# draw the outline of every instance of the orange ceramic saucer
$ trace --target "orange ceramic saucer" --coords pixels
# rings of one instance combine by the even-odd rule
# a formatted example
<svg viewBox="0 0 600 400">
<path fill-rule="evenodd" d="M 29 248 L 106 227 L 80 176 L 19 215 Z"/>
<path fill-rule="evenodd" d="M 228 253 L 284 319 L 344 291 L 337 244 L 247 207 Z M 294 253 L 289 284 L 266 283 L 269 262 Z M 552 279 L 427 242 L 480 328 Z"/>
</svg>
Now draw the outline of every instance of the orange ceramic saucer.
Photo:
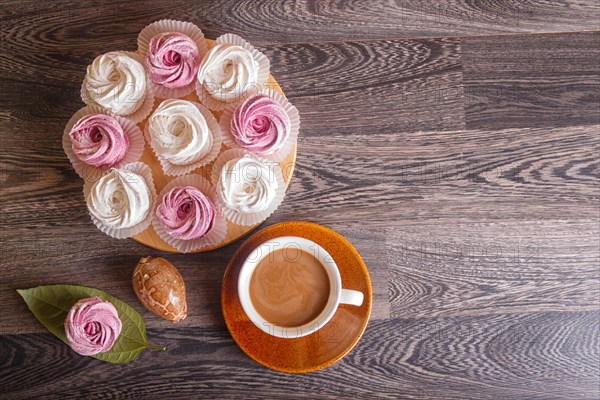
<svg viewBox="0 0 600 400">
<path fill-rule="evenodd" d="M 367 269 L 360 255 L 346 239 L 332 230 L 317 224 L 306 222 L 284 222 L 266 228 L 256 233 L 244 242 L 233 256 L 223 277 L 221 302 L 225 322 L 234 340 L 247 355 L 262 365 L 275 370 L 291 373 L 304 373 L 324 368 L 338 361 L 354 347 L 366 328 L 371 311 L 372 301 L 372 289 Z M 330 254 L 338 266 L 344 288 L 362 291 L 364 295 L 363 304 L 359 307 L 341 304 L 332 319 L 318 331 L 303 337 L 291 339 L 280 338 L 267 334 L 253 324 L 245 314 L 240 303 L 237 290 L 238 274 L 243 263 L 252 250 L 265 241 L 279 236 L 300 236 L 316 242 Z"/>
</svg>

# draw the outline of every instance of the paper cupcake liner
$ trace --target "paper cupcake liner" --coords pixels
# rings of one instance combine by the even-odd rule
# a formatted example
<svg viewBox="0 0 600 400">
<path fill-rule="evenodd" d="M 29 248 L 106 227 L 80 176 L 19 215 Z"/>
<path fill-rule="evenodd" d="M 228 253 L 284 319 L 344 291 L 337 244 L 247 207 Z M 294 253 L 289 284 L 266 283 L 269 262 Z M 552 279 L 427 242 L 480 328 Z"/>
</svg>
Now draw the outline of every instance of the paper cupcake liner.
<svg viewBox="0 0 600 400">
<path fill-rule="evenodd" d="M 184 240 L 175 238 L 168 233 L 156 215 L 156 209 L 161 203 L 164 196 L 169 191 L 177 186 L 191 186 L 198 189 L 216 205 L 216 192 L 210 182 L 199 175 L 195 174 L 183 176 L 174 179 L 165 186 L 158 196 L 158 200 L 152 214 L 153 214 L 152 224 L 155 231 L 159 236 L 163 240 L 180 252 L 186 253 L 220 243 L 224 240 L 227 232 L 227 225 L 225 217 L 221 214 L 217 207 L 213 228 L 203 237 L 199 239 L 189 240 Z"/>
<path fill-rule="evenodd" d="M 273 100 L 282 106 L 289 117 L 291 122 L 289 135 L 287 139 L 277 151 L 271 154 L 264 154 L 256 152 L 250 149 L 243 149 L 249 152 L 256 154 L 267 159 L 279 162 L 285 159 L 292 150 L 297 141 L 300 127 L 300 118 L 298 110 L 281 94 L 272 89 L 263 89 L 258 93 L 267 95 Z M 223 138 L 223 144 L 230 148 L 243 148 L 236 142 L 234 137 L 231 132 L 231 120 L 235 110 L 240 104 L 233 106 L 228 106 L 222 113 L 219 121 Z"/>
<path fill-rule="evenodd" d="M 187 174 L 213 161 L 218 155 L 220 151 L 222 142 L 222 136 L 219 125 L 213 114 L 206 108 L 200 104 L 195 102 L 191 102 L 197 107 L 204 117 L 207 122 L 207 124 L 213 135 L 213 146 L 208 154 L 203 158 L 195 162 L 185 165 L 177 165 L 170 162 L 159 155 L 152 143 L 149 127 L 150 119 L 147 122 L 144 130 L 144 135 L 150 146 L 155 156 L 159 161 L 165 174 L 169 176 L 178 176 Z"/>
<path fill-rule="evenodd" d="M 91 105 L 78 110 L 71 118 L 68 122 L 64 131 L 62 140 L 63 148 L 73 167 L 77 174 L 85 180 L 95 181 L 108 172 L 110 168 L 105 169 L 89 165 L 79 159 L 74 152 L 72 148 L 72 142 L 69 134 L 73 126 L 82 118 L 88 115 L 97 114 L 101 114 L 110 115 L 115 118 L 123 129 L 129 140 L 129 147 L 123 159 L 111 167 L 120 168 L 129 163 L 135 162 L 139 160 L 144 150 L 144 137 L 142 132 L 137 125 L 126 118 L 112 115 L 105 109 L 95 105 Z"/>
<path fill-rule="evenodd" d="M 151 39 L 156 35 L 160 33 L 171 32 L 178 32 L 187 35 L 195 42 L 198 49 L 200 62 L 208 52 L 206 41 L 203 32 L 193 23 L 167 19 L 163 19 L 155 22 L 145 27 L 140 33 L 137 40 L 138 50 L 144 61 L 146 57 Z M 182 88 L 170 89 L 155 83 L 149 77 L 148 80 L 156 97 L 163 99 L 172 98 L 180 98 L 185 96 L 194 91 L 196 79 L 188 85 Z M 146 68 L 145 61 L 143 66 Z"/>
<path fill-rule="evenodd" d="M 146 91 L 143 103 L 136 108 L 134 112 L 127 115 L 118 114 L 110 110 L 106 109 L 109 115 L 125 117 L 135 123 L 137 123 L 145 119 L 153 108 L 154 102 L 154 94 L 152 85 L 150 84 L 150 80 L 146 72 Z M 85 87 L 85 80 L 81 86 L 81 100 L 88 105 L 94 105 L 105 108 L 96 103 L 88 93 Z M 144 71 L 146 71 L 143 58 L 137 53 L 126 51 L 120 51 L 123 53 L 141 63 L 144 67 Z"/>
<path fill-rule="evenodd" d="M 261 90 L 268 80 L 270 69 L 270 63 L 267 57 L 239 36 L 229 33 L 221 36 L 215 41 L 215 45 L 225 43 L 229 43 L 240 46 L 250 51 L 253 57 L 259 64 L 259 68 L 257 82 L 248 83 L 249 86 L 243 90 L 235 100 L 229 102 L 225 102 L 215 98 L 205 88 L 203 83 L 196 81 L 196 93 L 201 102 L 207 106 L 210 110 L 219 111 L 225 109 L 228 105 L 237 104 L 253 94 Z"/>
<path fill-rule="evenodd" d="M 150 167 L 142 162 L 135 162 L 123 166 L 121 169 L 130 171 L 139 175 L 143 178 L 148 188 L 150 199 L 150 204 L 148 213 L 144 220 L 138 224 L 132 227 L 120 229 L 117 229 L 105 226 L 100 220 L 96 218 L 93 214 L 89 213 L 92 220 L 98 229 L 104 233 L 114 238 L 121 239 L 128 238 L 144 231 L 149 227 L 153 218 L 153 214 L 156 204 L 156 191 Z M 86 180 L 83 191 L 86 202 L 90 192 L 95 182 L 87 181 Z"/>
<path fill-rule="evenodd" d="M 230 149 L 222 153 L 215 162 L 212 168 L 211 175 L 211 180 L 216 191 L 217 191 L 216 200 L 217 205 L 228 220 L 238 225 L 248 226 L 255 225 L 264 221 L 279 207 L 282 202 L 285 195 L 285 184 L 280 166 L 275 162 L 264 158 L 258 157 L 250 152 L 239 149 Z M 259 162 L 267 164 L 273 172 L 273 176 L 276 180 L 278 185 L 276 196 L 271 203 L 268 208 L 260 212 L 252 213 L 244 213 L 231 209 L 226 203 L 218 191 L 218 184 L 221 171 L 226 162 L 231 160 L 240 158 L 247 154 L 250 155 Z"/>
</svg>

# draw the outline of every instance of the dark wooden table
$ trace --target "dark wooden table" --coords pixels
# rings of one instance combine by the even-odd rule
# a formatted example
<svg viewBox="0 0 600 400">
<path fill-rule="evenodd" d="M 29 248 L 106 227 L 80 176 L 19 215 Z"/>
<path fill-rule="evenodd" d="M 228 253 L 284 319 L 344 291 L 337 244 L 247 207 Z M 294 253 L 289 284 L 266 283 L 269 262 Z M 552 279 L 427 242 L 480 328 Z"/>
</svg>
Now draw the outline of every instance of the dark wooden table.
<svg viewBox="0 0 600 400">
<path fill-rule="evenodd" d="M 17 398 L 343 398 L 550 399 L 599 397 L 600 121 L 600 6 L 596 0 L 530 1 L 282 1 L 142 1 L 1 1 L 0 99 L 1 171 L 0 398 Z M 139 257 L 157 253 L 130 240 L 114 240 L 100 233 L 90 221 L 81 194 L 82 182 L 73 171 L 60 145 L 63 126 L 81 105 L 79 90 L 86 66 L 101 52 L 136 48 L 136 34 L 148 23 L 163 18 L 191 20 L 211 39 L 229 31 L 241 35 L 262 50 L 272 61 L 272 72 L 303 116 L 296 171 L 285 202 L 263 226 L 282 221 L 305 220 L 324 224 L 344 234 L 363 255 L 373 280 L 374 308 L 366 333 L 345 359 L 325 370 L 303 375 L 278 374 L 255 363 L 238 349 L 225 327 L 220 308 L 220 286 L 225 267 L 240 241 L 208 254 L 166 256 L 180 268 L 188 287 L 189 318 L 175 326 L 146 312 L 137 301 L 130 285 L 131 272 Z M 112 365 L 78 355 L 42 329 L 14 289 L 52 283 L 82 284 L 103 289 L 131 304 L 145 317 L 152 341 L 169 346 L 168 352 L 146 351 L 130 365 Z"/>
</svg>

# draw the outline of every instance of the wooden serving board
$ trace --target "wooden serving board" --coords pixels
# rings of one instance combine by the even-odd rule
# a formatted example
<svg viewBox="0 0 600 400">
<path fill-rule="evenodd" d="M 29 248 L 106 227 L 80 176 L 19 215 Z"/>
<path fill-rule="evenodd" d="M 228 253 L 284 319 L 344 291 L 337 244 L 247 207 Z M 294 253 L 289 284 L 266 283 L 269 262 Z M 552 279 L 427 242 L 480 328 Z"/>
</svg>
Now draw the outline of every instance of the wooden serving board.
<svg viewBox="0 0 600 400">
<path fill-rule="evenodd" d="M 149 143 L 146 142 L 144 152 L 140 160 L 150 166 L 157 194 L 172 180 L 177 178 L 165 175 L 159 162 L 153 153 Z M 227 232 L 225 238 L 222 242 L 192 252 L 204 252 L 220 248 L 236 240 L 256 228 L 261 223 L 250 226 L 243 226 L 227 221 Z M 132 237 L 136 241 L 154 249 L 167 252 L 178 252 L 176 249 L 167 243 L 158 236 L 151 224 L 150 227 L 141 233 Z M 288 156 L 283 160 L 279 164 L 282 170 L 286 191 L 294 171 L 297 149 L 297 142 Z M 195 174 L 200 174 L 210 181 L 213 162 L 191 172 Z M 273 89 L 285 96 L 281 88 L 274 78 L 270 74 L 268 82 L 268 87 Z M 184 99 L 201 103 L 194 90 L 190 95 L 181 98 Z M 153 110 L 149 115 L 149 117 L 163 99 L 156 98 L 154 104 Z M 147 118 L 138 124 L 140 129 L 144 130 L 146 124 Z M 221 112 L 211 111 L 218 120 Z M 214 41 L 207 39 L 207 43 L 210 49 Z M 220 153 L 228 149 L 226 146 L 222 145 Z"/>
</svg>

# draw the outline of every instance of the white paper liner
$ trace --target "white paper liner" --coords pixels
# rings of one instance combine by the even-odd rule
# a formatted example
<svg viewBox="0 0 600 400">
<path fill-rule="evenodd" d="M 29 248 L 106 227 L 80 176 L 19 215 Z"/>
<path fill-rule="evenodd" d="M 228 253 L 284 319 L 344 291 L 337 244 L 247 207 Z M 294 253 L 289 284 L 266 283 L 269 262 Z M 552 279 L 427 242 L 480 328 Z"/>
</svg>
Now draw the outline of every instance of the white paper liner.
<svg viewBox="0 0 600 400">
<path fill-rule="evenodd" d="M 210 182 L 201 176 L 196 174 L 191 174 L 175 178 L 167 184 L 159 194 L 157 203 L 153 213 L 152 225 L 155 231 L 159 236 L 163 240 L 179 251 L 186 253 L 213 245 L 220 243 L 224 240 L 227 232 L 227 224 L 224 216 L 217 207 L 215 214 L 215 220 L 212 229 L 202 238 L 191 240 L 184 240 L 175 238 L 168 233 L 165 228 L 156 215 L 156 210 L 162 202 L 162 198 L 172 189 L 177 186 L 191 186 L 198 189 L 216 205 L 216 192 Z"/>
<path fill-rule="evenodd" d="M 126 117 L 133 122 L 137 123 L 145 119 L 153 108 L 154 102 L 154 94 L 152 85 L 149 85 L 150 81 L 145 67 L 143 58 L 137 53 L 126 51 L 119 51 L 122 53 L 132 58 L 141 63 L 146 73 L 145 80 L 146 78 L 146 91 L 143 103 L 132 113 L 125 115 L 118 114 L 112 111 L 107 109 L 107 112 L 111 115 Z M 103 107 L 96 103 L 88 93 L 85 87 L 85 78 L 81 86 L 81 100 L 88 105 L 95 105 L 99 107 Z"/>
<path fill-rule="evenodd" d="M 151 39 L 156 35 L 160 33 L 173 32 L 178 32 L 186 35 L 192 39 L 196 44 L 199 54 L 199 62 L 203 59 L 207 52 L 207 44 L 203 33 L 194 23 L 167 19 L 163 19 L 155 22 L 145 27 L 140 33 L 137 40 L 138 50 L 144 61 L 144 67 L 146 68 L 145 60 Z M 154 83 L 150 78 L 148 73 L 148 80 L 156 97 L 163 99 L 184 97 L 194 91 L 197 75 L 194 78 L 193 82 L 184 87 L 172 89 L 167 88 L 159 84 Z"/>
<path fill-rule="evenodd" d="M 156 191 L 150 167 L 142 162 L 135 162 L 123 166 L 121 169 L 130 171 L 139 175 L 143 178 L 148 188 L 150 199 L 150 203 L 148 213 L 145 219 L 140 223 L 128 228 L 118 229 L 105 226 L 104 224 L 91 213 L 89 213 L 92 220 L 98 229 L 104 233 L 114 238 L 121 239 L 128 238 L 144 231 L 150 226 L 155 208 L 156 204 Z M 84 197 L 87 205 L 87 199 L 92 188 L 95 182 L 85 181 L 83 189 Z"/>
<path fill-rule="evenodd" d="M 213 161 L 218 155 L 221 149 L 222 139 L 222 135 L 219 124 L 215 117 L 207 108 L 196 102 L 187 101 L 195 105 L 204 117 L 213 136 L 213 146 L 208 154 L 203 158 L 193 163 L 185 165 L 176 165 L 161 157 L 152 144 L 151 135 L 149 129 L 150 117 L 147 122 L 144 131 L 144 135 L 152 150 L 155 156 L 159 161 L 165 174 L 169 176 L 178 176 L 187 174 Z"/>
<path fill-rule="evenodd" d="M 257 78 L 257 82 L 249 83 L 249 88 L 244 88 L 244 92 L 234 100 L 230 102 L 225 102 L 213 97 L 204 86 L 204 84 L 196 80 L 196 93 L 201 102 L 206 105 L 209 109 L 216 111 L 220 111 L 224 109 L 229 105 L 236 104 L 242 101 L 246 98 L 262 89 L 266 84 L 269 77 L 270 67 L 270 62 L 267 57 L 239 36 L 237 35 L 228 33 L 223 35 L 216 39 L 214 45 L 228 43 L 240 46 L 250 51 L 253 57 L 259 64 L 259 69 Z"/>
<path fill-rule="evenodd" d="M 69 134 L 73 126 L 82 118 L 88 115 L 97 114 L 101 114 L 110 115 L 117 120 L 129 140 L 129 147 L 123 159 L 111 167 L 120 168 L 129 163 L 134 162 L 139 160 L 144 150 L 144 137 L 142 132 L 136 124 L 126 118 L 112 115 L 105 109 L 96 105 L 91 105 L 78 110 L 71 118 L 68 122 L 64 131 L 62 140 L 63 148 L 73 167 L 77 174 L 85 180 L 95 181 L 108 172 L 110 168 L 105 169 L 89 165 L 79 159 L 72 149 L 72 142 Z"/>
<path fill-rule="evenodd" d="M 259 157 L 250 152 L 239 149 L 231 149 L 223 152 L 218 158 L 213 165 L 211 173 L 211 180 L 217 193 L 216 198 L 216 203 L 227 219 L 237 225 L 248 226 L 254 225 L 262 222 L 268 218 L 281 204 L 285 195 L 285 184 L 280 166 L 274 161 Z M 218 184 L 222 168 L 226 162 L 243 157 L 245 155 L 249 155 L 258 162 L 267 164 L 273 173 L 272 175 L 276 181 L 278 185 L 275 197 L 267 209 L 256 213 L 247 213 L 239 212 L 230 208 L 219 193 Z"/>
<path fill-rule="evenodd" d="M 285 159 L 293 149 L 293 147 L 296 143 L 300 127 L 300 118 L 298 110 L 282 95 L 273 89 L 262 89 L 259 93 L 267 96 L 282 106 L 289 117 L 291 122 L 289 135 L 287 139 L 277 151 L 271 154 L 264 154 L 256 152 L 250 149 L 243 149 L 249 152 L 256 154 L 267 159 L 279 162 Z M 222 113 L 219 121 L 223 138 L 223 144 L 230 148 L 243 148 L 236 142 L 234 137 L 231 132 L 231 120 L 235 110 L 241 103 L 234 106 L 228 106 Z"/>
</svg>

